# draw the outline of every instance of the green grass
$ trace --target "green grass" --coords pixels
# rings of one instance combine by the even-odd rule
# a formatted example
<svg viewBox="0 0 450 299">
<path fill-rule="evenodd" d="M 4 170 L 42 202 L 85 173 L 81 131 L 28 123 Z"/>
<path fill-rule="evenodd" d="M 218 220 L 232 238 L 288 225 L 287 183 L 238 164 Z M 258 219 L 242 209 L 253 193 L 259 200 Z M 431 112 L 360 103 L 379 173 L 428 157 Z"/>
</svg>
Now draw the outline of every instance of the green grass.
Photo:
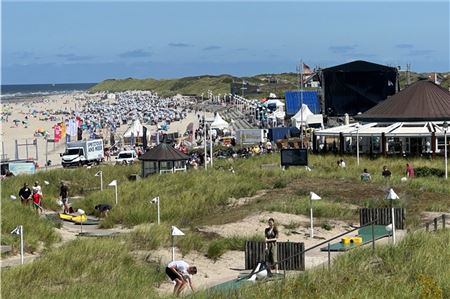
<svg viewBox="0 0 450 299">
<path fill-rule="evenodd" d="M 12 244 L 17 253 L 18 238 L 9 234 L 16 225 L 24 224 L 26 251 L 31 252 L 44 248 L 43 256 L 32 264 L 8 270 L 2 273 L 2 293 L 7 298 L 23 298 L 24 294 L 33 293 L 38 283 L 30 283 L 29 273 L 34 273 L 43 287 L 38 290 L 35 297 L 66 297 L 62 286 L 67 285 L 68 297 L 73 293 L 84 297 L 100 288 L 102 284 L 119 285 L 109 290 L 100 290 L 99 297 L 152 297 L 154 288 L 161 280 L 160 266 L 130 256 L 130 252 L 169 247 L 171 243 L 169 233 L 171 225 L 176 225 L 187 234 L 176 242 L 183 256 L 193 250 L 204 254 L 215 260 L 229 250 L 241 250 L 245 240 L 241 236 L 222 238 L 217 235 L 201 233 L 196 229 L 200 225 L 217 224 L 241 219 L 249 214 L 265 210 L 307 215 L 309 211 L 308 192 L 313 191 L 321 196 L 322 200 L 314 203 L 314 215 L 326 224 L 328 219 L 356 219 L 355 206 L 380 206 L 389 204 L 383 199 L 385 190 L 392 186 L 401 198 L 397 204 L 407 209 L 407 218 L 410 228 L 420 223 L 419 219 L 421 211 L 449 211 L 450 184 L 441 178 L 419 178 L 406 182 L 400 182 L 406 161 L 402 159 L 361 159 L 361 166 L 357 167 L 355 157 L 344 157 L 347 163 L 347 169 L 337 169 L 335 161 L 341 157 L 310 155 L 310 165 L 313 171 L 308 173 L 303 167 L 292 167 L 284 171 L 280 169 L 262 170 L 261 164 L 280 163 L 278 154 L 239 160 L 215 160 L 215 169 L 206 172 L 202 170 L 149 177 L 140 181 L 128 181 L 128 175 L 141 172 L 139 164 L 129 167 L 113 166 L 73 169 L 62 169 L 38 173 L 32 176 L 17 176 L 3 181 L 1 193 L 2 213 L 2 244 Z M 50 185 L 43 185 L 44 205 L 48 208 L 59 210 L 55 202 L 58 195 L 59 180 L 69 181 L 70 196 L 80 195 L 84 197 L 73 201 L 74 209 L 81 208 L 90 213 L 97 203 L 109 203 L 114 206 L 108 217 L 102 223 L 103 227 L 123 226 L 136 228 L 132 233 L 112 239 L 78 240 L 57 248 L 51 247 L 59 238 L 54 232 L 52 222 L 38 217 L 32 211 L 21 206 L 20 202 L 11 200 L 8 195 L 16 194 L 24 182 L 30 182 L 49 180 Z M 114 179 L 118 179 L 119 204 L 115 207 L 114 188 L 106 187 L 104 191 L 85 191 L 99 186 L 99 180 L 94 175 L 100 168 L 103 172 L 105 185 Z M 267 194 L 243 206 L 231 207 L 228 199 L 252 196 L 266 188 Z M 416 168 L 421 166 L 443 168 L 443 159 L 434 161 L 417 159 L 410 161 Z M 156 207 L 148 201 L 155 196 L 161 196 L 161 226 L 156 225 Z M 374 177 L 371 183 L 361 183 L 358 177 L 363 168 L 368 168 Z M 388 183 L 381 178 L 382 165 L 388 165 L 394 174 Z M 72 273 L 61 275 L 61 269 L 65 264 Z M 23 276 L 19 288 L 9 285 Z M 87 270 L 85 275 L 75 268 L 76 264 Z M 235 170 L 235 175 L 227 171 L 232 165 Z M 46 277 L 47 281 L 42 282 L 41 277 Z M 135 288 L 137 295 L 131 296 Z M 114 263 L 118 270 L 112 269 Z M 138 274 L 146 277 L 144 281 Z"/>
<path fill-rule="evenodd" d="M 274 92 L 279 96 L 284 96 L 285 91 L 298 89 L 298 74 L 294 73 L 282 73 L 280 74 L 261 74 L 250 77 L 237 77 L 230 75 L 222 75 L 216 76 L 208 75 L 170 79 L 163 79 L 159 80 L 153 79 L 135 79 L 131 78 L 123 79 L 109 79 L 101 82 L 90 89 L 91 92 L 105 91 L 114 92 L 133 90 L 150 90 L 155 91 L 164 96 L 171 96 L 178 93 L 183 94 L 194 94 L 200 96 L 202 93 L 206 95 L 207 90 L 211 90 L 215 94 L 226 94 L 230 92 L 230 84 L 233 80 L 238 83 L 244 80 L 251 83 L 260 85 L 260 92 L 257 94 L 246 94 L 247 97 L 263 98 Z M 411 84 L 419 80 L 419 78 L 426 78 L 432 73 L 417 73 L 411 72 L 410 79 Z M 406 87 L 406 72 L 400 72 L 399 77 L 401 90 Z M 449 76 L 443 80 L 441 86 L 447 90 L 449 86 Z M 268 83 L 269 76 L 277 79 L 277 83 Z M 448 75 L 448 73 L 441 73 L 441 75 Z"/>
<path fill-rule="evenodd" d="M 208 293 L 196 294 L 195 298 L 335 298 L 448 298 L 450 294 L 450 269 L 447 264 L 450 259 L 450 231 L 446 230 L 434 234 L 422 232 L 409 235 L 395 247 L 387 246 L 378 246 L 374 257 L 370 248 L 357 249 L 337 257 L 330 270 L 317 268 L 292 278 L 272 283 L 260 283 L 230 293 L 214 294 Z"/>
<path fill-rule="evenodd" d="M 6 270 L 2 270 L 2 298 L 119 298 L 147 298 L 156 297 L 155 289 L 165 278 L 162 265 L 133 258 L 129 252 L 130 248 L 123 238 L 108 238 L 104 239 L 98 239 L 76 240 L 71 242 L 63 247 L 53 250 L 31 264 Z"/>
</svg>

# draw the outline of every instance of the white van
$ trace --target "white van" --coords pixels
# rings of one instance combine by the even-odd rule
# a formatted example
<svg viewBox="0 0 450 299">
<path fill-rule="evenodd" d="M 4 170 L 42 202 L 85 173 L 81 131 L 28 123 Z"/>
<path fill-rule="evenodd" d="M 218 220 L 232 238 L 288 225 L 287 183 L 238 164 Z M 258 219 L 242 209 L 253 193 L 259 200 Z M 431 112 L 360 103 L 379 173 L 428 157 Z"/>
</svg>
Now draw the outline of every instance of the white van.
<svg viewBox="0 0 450 299">
<path fill-rule="evenodd" d="M 132 164 L 138 158 L 136 152 L 133 150 L 128 150 L 119 152 L 116 158 L 116 164 Z"/>
</svg>

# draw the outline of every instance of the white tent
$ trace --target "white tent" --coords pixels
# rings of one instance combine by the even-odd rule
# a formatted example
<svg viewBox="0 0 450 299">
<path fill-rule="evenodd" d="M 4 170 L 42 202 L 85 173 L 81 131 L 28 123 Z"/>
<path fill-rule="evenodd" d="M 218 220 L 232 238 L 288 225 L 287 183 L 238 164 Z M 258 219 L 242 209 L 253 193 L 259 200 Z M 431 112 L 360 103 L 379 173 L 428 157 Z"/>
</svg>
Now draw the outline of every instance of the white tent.
<svg viewBox="0 0 450 299">
<path fill-rule="evenodd" d="M 140 119 L 136 119 L 133 123 L 127 130 L 124 134 L 123 137 L 130 138 L 128 137 L 132 137 L 132 135 L 137 138 L 138 137 L 143 137 L 143 126 L 139 120 Z"/>
<path fill-rule="evenodd" d="M 300 110 L 291 118 L 292 124 L 298 128 L 302 125 L 302 119 L 303 121 L 303 126 L 319 125 L 319 126 L 323 128 L 323 116 L 320 114 L 314 115 L 310 110 L 306 104 L 303 104 L 302 109 Z M 303 113 L 303 118 L 302 116 Z"/>
<path fill-rule="evenodd" d="M 213 129 L 217 129 L 222 130 L 226 128 L 228 128 L 229 124 L 217 113 L 215 117 L 213 122 L 211 124 L 211 128 Z"/>
<path fill-rule="evenodd" d="M 277 99 L 271 99 L 266 102 L 267 105 L 271 105 L 275 104 L 276 105 L 276 109 L 273 113 L 273 117 L 280 119 L 284 119 L 285 117 L 285 110 L 284 108 L 285 104 L 279 100 Z"/>
</svg>

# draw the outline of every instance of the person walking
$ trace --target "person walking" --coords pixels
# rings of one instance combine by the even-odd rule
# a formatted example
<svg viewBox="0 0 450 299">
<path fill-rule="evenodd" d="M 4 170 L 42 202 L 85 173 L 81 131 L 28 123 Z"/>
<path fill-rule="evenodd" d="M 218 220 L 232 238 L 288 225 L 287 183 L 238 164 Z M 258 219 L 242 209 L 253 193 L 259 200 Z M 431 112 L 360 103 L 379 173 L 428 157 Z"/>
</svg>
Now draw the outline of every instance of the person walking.
<svg viewBox="0 0 450 299">
<path fill-rule="evenodd" d="M 43 213 L 42 202 L 42 194 L 36 191 L 33 191 L 33 196 L 32 194 L 33 202 L 33 207 L 38 215 L 42 213 Z"/>
<path fill-rule="evenodd" d="M 61 180 L 60 193 L 60 198 L 63 205 L 63 213 L 68 215 L 69 211 L 68 193 L 69 191 L 68 186 L 62 181 Z"/>
<path fill-rule="evenodd" d="M 19 196 L 23 205 L 28 205 L 31 199 L 32 192 L 30 188 L 29 188 L 27 183 L 24 183 L 23 187 L 19 190 Z"/>
<path fill-rule="evenodd" d="M 277 246 L 278 230 L 275 224 L 274 218 L 270 218 L 268 221 L 269 228 L 268 226 L 265 230 L 265 240 L 266 246 L 267 260 L 269 262 L 271 269 L 275 264 L 275 269 L 278 274 L 278 265 L 276 265 L 277 259 Z"/>
<path fill-rule="evenodd" d="M 175 282 L 173 294 L 178 296 L 188 283 L 192 291 L 194 291 L 191 275 L 197 274 L 197 269 L 195 266 L 191 266 L 184 261 L 180 260 L 181 261 L 173 261 L 168 264 L 165 271 L 167 275 L 171 280 Z"/>
<path fill-rule="evenodd" d="M 32 192 L 33 194 L 37 192 L 38 193 L 42 196 L 43 195 L 42 192 L 42 187 L 40 186 L 38 181 L 35 181 L 34 186 L 32 188 Z"/>
</svg>

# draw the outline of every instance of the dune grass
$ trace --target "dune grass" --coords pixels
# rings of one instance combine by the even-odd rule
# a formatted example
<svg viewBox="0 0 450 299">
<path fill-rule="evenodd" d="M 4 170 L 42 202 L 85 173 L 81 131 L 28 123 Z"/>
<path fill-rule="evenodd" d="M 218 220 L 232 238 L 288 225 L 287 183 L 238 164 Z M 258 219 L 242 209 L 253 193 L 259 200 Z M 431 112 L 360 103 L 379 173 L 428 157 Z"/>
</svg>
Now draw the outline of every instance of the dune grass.
<svg viewBox="0 0 450 299">
<path fill-rule="evenodd" d="M 5 270 L 2 269 L 2 298 L 9 298 L 150 298 L 156 297 L 155 289 L 165 278 L 163 266 L 158 264 L 135 259 L 129 253 L 130 248 L 123 238 L 104 238 L 98 239 L 75 240 L 58 249 L 53 250 L 33 263 L 18 267 Z"/>
<path fill-rule="evenodd" d="M 161 199 L 161 218 L 163 222 L 184 227 L 193 227 L 202 219 L 226 207 L 230 197 L 237 198 L 254 195 L 258 190 L 265 189 L 279 190 L 272 202 L 260 207 L 267 210 L 303 214 L 307 214 L 309 205 L 307 198 L 310 190 L 322 196 L 323 200 L 314 204 L 316 217 L 347 219 L 355 215 L 355 211 L 348 208 L 347 204 L 362 206 L 379 206 L 387 203 L 383 201 L 385 191 L 389 186 L 396 190 L 401 199 L 397 204 L 407 209 L 409 223 L 418 224 L 420 211 L 449 211 L 450 184 L 441 178 L 427 177 L 401 182 L 406 161 L 402 159 L 389 159 L 381 158 L 373 160 L 362 158 L 360 168 L 356 164 L 356 159 L 352 157 L 344 157 L 347 163 L 347 169 L 340 169 L 336 165 L 337 156 L 310 155 L 311 172 L 306 171 L 303 167 L 291 167 L 285 171 L 278 169 L 265 170 L 260 168 L 262 164 L 279 163 L 279 154 L 234 160 L 220 159 L 215 160 L 215 170 L 206 171 L 201 170 L 169 175 L 152 176 L 140 181 L 128 181 L 128 176 L 133 173 L 140 173 L 140 165 L 126 166 L 107 166 L 73 169 L 59 169 L 28 176 L 12 177 L 2 183 L 2 244 L 17 244 L 17 240 L 8 233 L 16 226 L 23 223 L 28 233 L 24 236 L 31 252 L 37 249 L 39 239 L 47 246 L 57 239 L 51 232 L 52 223 L 40 219 L 21 207 L 20 202 L 9 199 L 9 195 L 16 194 L 24 182 L 32 183 L 36 180 L 40 181 L 44 194 L 44 207 L 59 211 L 56 201 L 59 191 L 59 180 L 68 181 L 70 196 L 81 195 L 81 199 L 72 201 L 75 209 L 80 208 L 92 214 L 95 204 L 108 203 L 114 206 L 110 214 L 100 225 L 107 228 L 120 224 L 127 227 L 156 221 L 156 206 L 151 204 L 149 200 L 158 195 Z M 432 161 L 424 159 L 409 160 L 416 167 L 426 167 L 442 168 L 443 161 L 439 159 Z M 360 183 L 359 176 L 362 168 L 368 168 L 374 178 L 371 183 Z M 119 205 L 115 206 L 114 188 L 106 186 L 113 178 L 118 180 Z M 100 187 L 99 178 L 93 175 L 99 170 L 103 170 L 105 191 L 87 191 Z M 388 165 L 394 176 L 387 181 L 380 176 L 383 165 Z M 309 182 L 296 191 L 295 183 Z M 294 195 L 285 193 L 288 188 L 294 188 Z M 360 193 L 352 193 L 351 188 L 359 188 Z M 307 187 L 316 182 L 314 191 Z M 236 170 L 234 174 L 228 171 L 231 166 Z M 365 192 L 367 188 L 372 189 L 372 194 Z M 44 180 L 50 181 L 49 185 L 42 184 Z M 335 187 L 328 188 L 334 181 Z M 350 188 L 347 192 L 342 188 Z"/>
<path fill-rule="evenodd" d="M 395 247 L 389 246 L 378 246 L 374 257 L 370 248 L 360 248 L 343 255 L 338 256 L 335 260 L 330 271 L 319 268 L 285 280 L 269 283 L 258 283 L 235 291 L 214 294 L 206 292 L 196 294 L 194 298 L 335 298 L 447 298 L 450 294 L 450 269 L 447 264 L 450 259 L 450 231 L 446 230 L 434 234 L 422 232 L 417 232 L 409 235 Z"/>
<path fill-rule="evenodd" d="M 325 220 L 330 218 L 343 219 L 355 217 L 354 206 L 375 206 L 383 204 L 384 191 L 389 187 L 396 189 L 402 199 L 398 204 L 407 208 L 408 219 L 423 211 L 449 211 L 450 185 L 441 178 L 419 178 L 402 182 L 405 159 L 361 159 L 361 167 L 357 167 L 354 157 L 345 157 L 347 169 L 339 169 L 336 165 L 337 156 L 310 156 L 311 173 L 301 167 L 291 167 L 284 171 L 280 169 L 261 169 L 262 164 L 279 163 L 279 155 L 275 154 L 239 160 L 215 160 L 215 169 L 206 172 L 202 170 L 148 177 L 140 181 L 128 181 L 128 176 L 133 173 L 140 173 L 140 164 L 129 167 L 119 166 L 105 166 L 75 169 L 62 169 L 38 173 L 32 176 L 17 176 L 2 182 L 1 198 L 2 208 L 2 244 L 13 244 L 17 251 L 18 238 L 8 234 L 17 224 L 24 224 L 26 251 L 31 252 L 43 247 L 47 249 L 39 260 L 29 265 L 7 270 L 2 273 L 2 294 L 7 298 L 22 298 L 42 285 L 36 294 L 36 298 L 61 297 L 85 297 L 98 293 L 97 297 L 123 298 L 127 297 L 142 298 L 155 297 L 154 288 L 164 276 L 158 264 L 150 264 L 130 256 L 129 252 L 154 249 L 170 246 L 170 225 L 178 225 L 187 235 L 176 242 L 183 256 L 193 250 L 202 253 L 215 260 L 228 250 L 241 250 L 245 240 L 239 236 L 227 238 L 205 235 L 195 230 L 199 223 L 212 215 L 222 218 L 234 210 L 229 205 L 229 199 L 253 196 L 260 189 L 272 189 L 269 199 L 262 198 L 250 203 L 259 209 L 306 215 L 309 207 L 308 195 L 311 190 L 321 195 L 323 200 L 315 203 L 315 216 Z M 30 183 L 36 180 L 40 181 L 44 192 L 44 205 L 48 208 L 58 210 L 56 203 L 60 179 L 69 182 L 70 196 L 83 196 L 73 202 L 74 209 L 81 208 L 90 213 L 97 203 L 108 203 L 114 205 L 109 215 L 102 223 L 103 228 L 118 225 L 129 227 L 137 226 L 133 232 L 125 236 L 111 239 L 79 240 L 55 249 L 50 246 L 59 239 L 52 229 L 53 225 L 50 221 L 38 217 L 30 210 L 22 207 L 19 201 L 10 199 L 9 194 L 16 194 L 24 181 Z M 149 202 L 154 196 L 161 196 L 161 226 L 156 225 L 156 207 Z M 417 159 L 412 161 L 414 166 L 442 167 L 442 160 L 429 161 Z M 363 166 L 373 173 L 373 181 L 369 183 L 360 183 L 359 176 Z M 394 174 L 390 181 L 383 181 L 380 173 L 383 165 L 388 165 Z M 118 179 L 119 205 L 115 206 L 114 189 L 105 185 L 114 179 Z M 105 187 L 104 192 L 92 190 L 99 187 L 99 178 L 93 175 L 99 170 L 103 170 Z M 293 281 L 287 285 L 292 291 L 287 298 L 295 293 L 293 288 L 302 283 Z M 31 281 L 30 273 L 39 277 L 36 283 Z M 318 287 L 316 282 L 308 282 L 307 286 Z M 20 281 L 20 288 L 15 287 L 12 281 Z M 60 271 L 66 264 L 70 273 Z M 78 268 L 86 268 L 86 274 L 82 274 Z M 442 290 L 447 291 L 449 287 L 438 285 Z M 308 274 L 309 280 L 320 279 Z M 429 276 L 421 276 L 424 281 L 429 281 Z M 227 170 L 232 166 L 235 170 L 234 174 Z M 43 185 L 44 180 L 50 181 L 50 185 Z M 388 250 L 384 256 L 389 257 Z"/>
</svg>

